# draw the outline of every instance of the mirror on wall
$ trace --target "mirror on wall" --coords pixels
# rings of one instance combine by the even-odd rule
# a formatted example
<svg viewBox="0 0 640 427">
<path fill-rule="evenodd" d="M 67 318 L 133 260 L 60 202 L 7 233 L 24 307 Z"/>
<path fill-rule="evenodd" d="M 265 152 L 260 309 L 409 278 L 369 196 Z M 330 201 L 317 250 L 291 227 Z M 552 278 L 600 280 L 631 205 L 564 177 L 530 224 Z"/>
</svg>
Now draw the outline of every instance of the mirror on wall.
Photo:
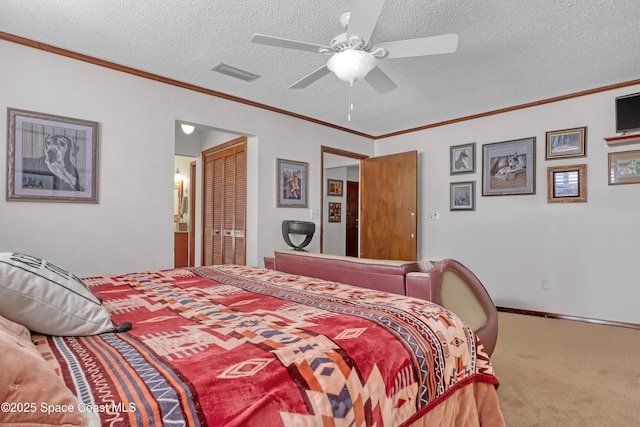
<svg viewBox="0 0 640 427">
<path fill-rule="evenodd" d="M 358 248 L 359 236 L 358 231 L 360 158 L 367 157 L 351 153 L 336 153 L 324 150 L 323 154 L 322 225 L 322 252 L 327 254 L 338 255 L 359 256 Z M 353 154 L 360 157 L 348 157 Z"/>
<path fill-rule="evenodd" d="M 180 181 L 174 183 L 174 223 L 182 223 L 183 219 L 182 217 L 183 211 L 182 213 L 184 190 L 184 183 L 181 179 Z M 178 229 L 178 227 L 175 228 Z"/>
</svg>

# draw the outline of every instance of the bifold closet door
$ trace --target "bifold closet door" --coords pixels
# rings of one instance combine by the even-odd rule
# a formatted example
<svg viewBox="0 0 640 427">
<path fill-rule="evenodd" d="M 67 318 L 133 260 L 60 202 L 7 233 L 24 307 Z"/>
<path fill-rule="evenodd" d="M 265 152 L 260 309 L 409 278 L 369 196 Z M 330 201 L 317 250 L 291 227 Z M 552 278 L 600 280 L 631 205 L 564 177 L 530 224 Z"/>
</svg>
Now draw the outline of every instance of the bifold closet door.
<svg viewBox="0 0 640 427">
<path fill-rule="evenodd" d="M 203 152 L 203 248 L 202 265 L 232 264 L 246 264 L 246 242 L 245 238 L 246 216 L 246 137 L 241 137 Z"/>
</svg>

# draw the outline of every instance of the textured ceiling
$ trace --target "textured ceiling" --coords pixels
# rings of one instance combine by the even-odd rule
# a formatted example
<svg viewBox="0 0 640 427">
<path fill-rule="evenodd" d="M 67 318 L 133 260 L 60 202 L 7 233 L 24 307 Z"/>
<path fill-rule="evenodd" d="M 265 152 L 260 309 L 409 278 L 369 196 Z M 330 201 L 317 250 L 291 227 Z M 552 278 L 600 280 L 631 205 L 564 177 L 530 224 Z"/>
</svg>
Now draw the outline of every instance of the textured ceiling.
<svg viewBox="0 0 640 427">
<path fill-rule="evenodd" d="M 638 79 L 640 75 L 640 8 L 637 0 L 537 0 L 458 0 L 386 0 L 372 37 L 375 43 L 453 33 L 459 34 L 458 50 L 453 54 L 382 60 L 377 64 L 399 87 L 381 96 L 365 82 L 355 82 L 352 92 L 355 111 L 347 122 L 348 85 L 330 74 L 304 89 L 288 89 L 291 84 L 323 65 L 328 57 L 315 53 L 258 45 L 250 42 L 252 35 L 258 33 L 324 45 L 343 30 L 339 22 L 340 14 L 349 9 L 349 0 L 136 0 L 3 0 L 0 4 L 0 31 L 32 40 L 298 114 L 370 135 L 378 136 L 472 115 Z M 258 79 L 249 83 L 210 71 L 221 62 L 260 75 Z"/>
</svg>

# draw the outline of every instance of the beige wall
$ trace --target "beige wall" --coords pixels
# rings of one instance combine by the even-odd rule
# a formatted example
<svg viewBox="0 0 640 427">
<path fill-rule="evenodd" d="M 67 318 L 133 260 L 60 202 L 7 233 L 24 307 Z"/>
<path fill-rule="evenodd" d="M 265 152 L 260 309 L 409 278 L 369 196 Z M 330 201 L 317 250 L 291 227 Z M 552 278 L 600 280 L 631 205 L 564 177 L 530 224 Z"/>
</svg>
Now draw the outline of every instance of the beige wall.
<svg viewBox="0 0 640 427">
<path fill-rule="evenodd" d="M 470 267 L 484 283 L 498 305 L 601 319 L 640 323 L 640 289 L 637 268 L 638 241 L 636 229 L 640 215 L 640 184 L 608 186 L 608 153 L 627 150 L 640 150 L 640 144 L 612 148 L 607 146 L 603 138 L 615 135 L 614 100 L 616 96 L 640 91 L 640 85 L 581 97 L 380 140 L 376 142 L 376 155 L 418 149 L 420 166 L 419 190 L 420 210 L 420 257 L 430 259 L 454 257 Z M 536 191 L 534 195 L 482 196 L 482 145 L 536 136 Z M 587 164 L 587 203 L 547 203 L 547 167 Z M 587 126 L 586 157 L 545 160 L 545 132 Z M 451 176 L 449 169 L 449 146 L 476 142 L 477 173 Z M 476 211 L 449 211 L 449 182 L 476 180 Z M 429 212 L 440 212 L 440 220 L 427 220 Z M 542 279 L 549 280 L 552 290 L 542 290 Z"/>
<path fill-rule="evenodd" d="M 43 257 L 82 276 L 109 274 L 173 267 L 173 205 L 174 155 L 176 151 L 176 120 L 184 120 L 213 129 L 201 142 L 203 148 L 217 139 L 217 134 L 243 134 L 248 136 L 248 156 L 247 221 L 247 259 L 249 264 L 262 266 L 262 257 L 286 246 L 281 235 L 280 224 L 283 219 L 310 220 L 310 209 L 319 210 L 321 185 L 320 154 L 322 144 L 371 156 L 374 146 L 371 140 L 298 119 L 134 76 L 0 40 L 0 55 L 3 65 L 0 69 L 0 109 L 10 107 L 95 121 L 99 122 L 98 185 L 99 204 L 24 202 L 0 200 L 0 251 L 22 251 Z M 276 158 L 309 162 L 309 209 L 276 208 Z M 315 237 L 309 249 L 319 251 L 319 237 Z M 0 164 L 6 164 L 6 150 L 0 150 Z M 6 129 L 6 114 L 0 116 L 0 128 Z M 6 174 L 0 174 L 0 188 L 6 187 Z M 187 154 L 181 140 L 179 154 Z"/>
</svg>

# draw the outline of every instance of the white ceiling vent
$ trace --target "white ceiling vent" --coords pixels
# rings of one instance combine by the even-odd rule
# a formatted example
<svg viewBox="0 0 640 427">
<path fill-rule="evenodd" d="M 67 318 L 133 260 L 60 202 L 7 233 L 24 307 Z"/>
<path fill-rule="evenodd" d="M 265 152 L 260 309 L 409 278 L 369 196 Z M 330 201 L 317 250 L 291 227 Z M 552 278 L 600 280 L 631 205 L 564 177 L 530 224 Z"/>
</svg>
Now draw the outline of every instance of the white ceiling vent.
<svg viewBox="0 0 640 427">
<path fill-rule="evenodd" d="M 222 63 L 218 65 L 211 70 L 228 76 L 229 76 L 245 81 L 250 82 L 260 77 L 259 75 Z"/>
</svg>

